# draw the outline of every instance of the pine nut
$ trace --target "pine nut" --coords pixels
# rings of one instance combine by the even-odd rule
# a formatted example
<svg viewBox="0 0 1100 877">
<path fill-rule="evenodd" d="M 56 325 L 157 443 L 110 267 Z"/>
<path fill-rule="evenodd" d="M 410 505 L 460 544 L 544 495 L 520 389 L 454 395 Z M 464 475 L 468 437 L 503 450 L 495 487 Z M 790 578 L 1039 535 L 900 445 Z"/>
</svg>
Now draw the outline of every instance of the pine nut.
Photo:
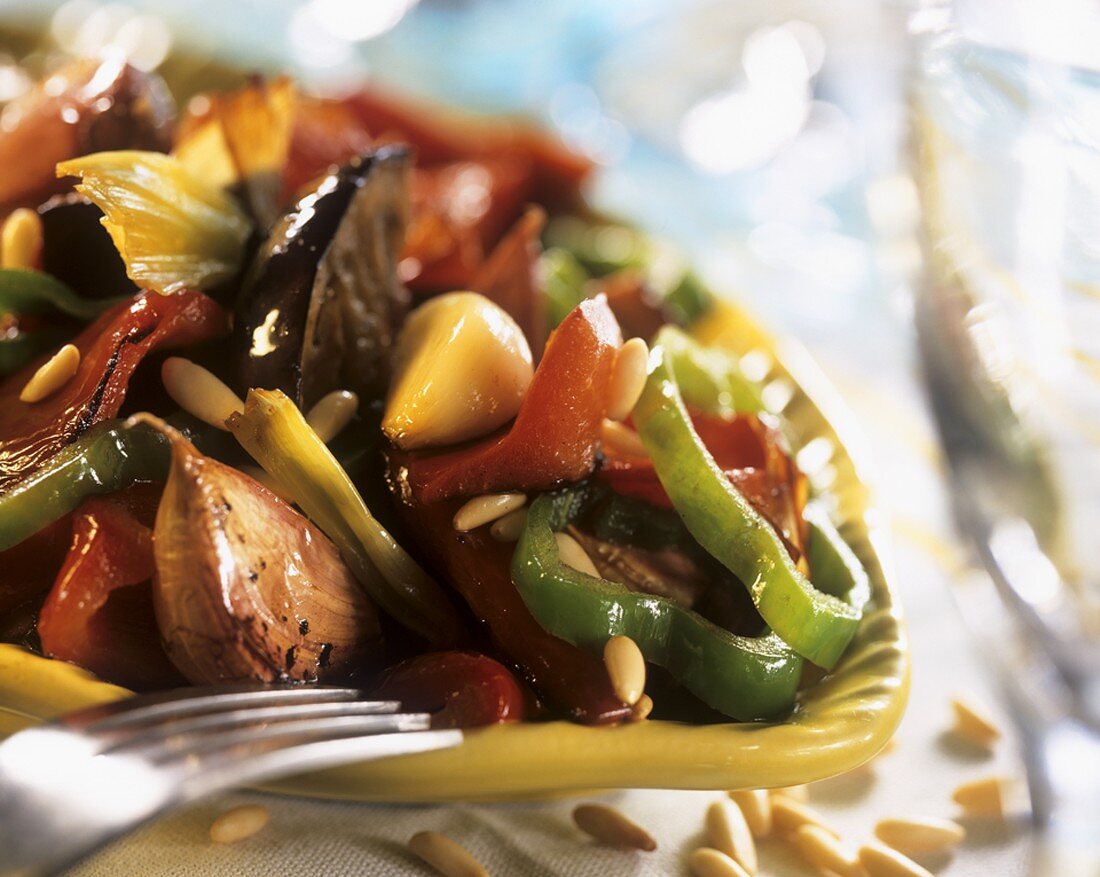
<svg viewBox="0 0 1100 877">
<path fill-rule="evenodd" d="M 79 367 L 81 359 L 80 351 L 73 344 L 66 344 L 37 370 L 20 392 L 20 401 L 27 403 L 36 403 L 48 397 L 63 388 L 76 373 Z"/>
<path fill-rule="evenodd" d="M 185 411 L 206 423 L 219 429 L 226 430 L 225 422 L 233 414 L 243 410 L 245 404 L 229 387 L 210 371 L 186 359 L 178 357 L 170 357 L 164 361 L 161 371 L 162 382 L 170 397 Z"/>
<path fill-rule="evenodd" d="M 875 836 L 887 845 L 906 854 L 910 854 L 943 850 L 961 843 L 966 837 L 965 829 L 954 821 L 935 818 L 897 818 L 880 820 L 875 827 Z"/>
<path fill-rule="evenodd" d="M 629 847 L 652 852 L 657 848 L 657 843 L 647 831 L 630 820 L 618 810 L 609 806 L 597 804 L 584 804 L 575 808 L 572 815 L 575 823 L 581 830 L 601 843 L 613 846 Z"/>
<path fill-rule="evenodd" d="M 326 444 L 334 438 L 347 426 L 358 410 L 359 400 L 357 393 L 346 390 L 336 390 L 325 395 L 312 406 L 306 417 L 307 423 Z"/>
<path fill-rule="evenodd" d="M 599 573 L 592 561 L 582 547 L 573 537 L 566 533 L 556 531 L 555 535 L 560 561 L 567 566 L 575 570 L 599 578 Z"/>
<path fill-rule="evenodd" d="M 507 514 L 523 507 L 527 499 L 523 493 L 501 493 L 499 494 L 487 494 L 469 499 L 455 514 L 453 520 L 453 528 L 459 532 L 468 532 L 476 528 L 497 520 Z"/>
<path fill-rule="evenodd" d="M 527 512 L 525 508 L 519 508 L 495 520 L 490 528 L 490 535 L 495 539 L 502 542 L 514 542 L 518 540 L 526 524 Z"/>
<path fill-rule="evenodd" d="M 654 704 L 649 695 L 643 693 L 636 703 L 633 706 L 630 718 L 631 722 L 638 722 L 646 720 L 652 712 Z"/>
<path fill-rule="evenodd" d="M 707 811 L 705 821 L 706 835 L 709 845 L 736 860 L 749 875 L 756 874 L 758 859 L 754 841 L 742 811 L 729 801 L 719 800 L 710 805 Z"/>
<path fill-rule="evenodd" d="M 231 809 L 217 817 L 210 827 L 209 832 L 212 841 L 221 844 L 229 844 L 238 842 L 257 833 L 266 826 L 270 818 L 270 811 L 263 805 L 246 805 Z"/>
<path fill-rule="evenodd" d="M 610 402 L 606 416 L 613 421 L 622 421 L 630 415 L 642 392 L 647 378 L 647 368 L 649 352 L 646 342 L 641 338 L 632 338 L 625 343 L 617 353 L 611 383 Z"/>
<path fill-rule="evenodd" d="M 839 839 L 838 833 L 827 824 L 821 814 L 812 808 L 801 802 L 781 794 L 775 794 L 771 798 L 773 825 L 775 830 L 780 833 L 793 833 L 802 825 L 816 825 Z"/>
<path fill-rule="evenodd" d="M 604 419 L 601 425 L 601 443 L 616 456 L 648 458 L 648 454 L 637 432 L 633 429 L 620 422 Z"/>
<path fill-rule="evenodd" d="M 877 843 L 873 843 L 859 847 L 859 862 L 870 877 L 932 877 L 930 872 L 898 851 Z"/>
<path fill-rule="evenodd" d="M 0 264 L 3 268 L 32 269 L 37 267 L 41 253 L 43 242 L 43 228 L 41 220 L 36 211 L 26 208 L 17 208 L 7 217 L 0 232 Z"/>
<path fill-rule="evenodd" d="M 688 862 L 690 871 L 694 877 L 751 877 L 735 860 L 720 851 L 710 848 L 703 847 L 695 850 L 690 854 Z"/>
<path fill-rule="evenodd" d="M 773 796 L 777 795 L 781 795 L 789 799 L 801 802 L 806 802 L 809 798 L 809 792 L 808 785 L 802 784 L 789 787 L 770 789 L 769 794 Z"/>
<path fill-rule="evenodd" d="M 480 863 L 463 847 L 445 835 L 432 831 L 423 831 L 412 836 L 408 842 L 409 850 L 445 877 L 488 877 L 488 870 Z"/>
<path fill-rule="evenodd" d="M 772 830 L 772 809 L 770 796 L 766 790 L 738 790 L 728 792 L 729 797 L 738 805 L 754 837 L 758 839 L 767 836 Z"/>
<path fill-rule="evenodd" d="M 644 692 L 646 677 L 646 669 L 644 656 L 634 640 L 626 636 L 618 635 L 610 638 L 604 645 L 603 658 L 615 695 L 625 703 L 631 705 L 636 704 Z"/>
<path fill-rule="evenodd" d="M 990 748 L 1001 736 L 1001 730 L 983 709 L 956 697 L 952 702 L 955 715 L 955 723 L 952 730 L 955 735 L 964 740 L 982 748 Z"/>
<path fill-rule="evenodd" d="M 834 874 L 840 877 L 862 877 L 863 871 L 856 854 L 826 830 L 816 825 L 806 824 L 799 827 L 790 840 L 809 864 L 823 874 Z"/>
<path fill-rule="evenodd" d="M 992 776 L 963 783 L 955 789 L 952 797 L 967 815 L 979 816 L 1002 817 L 1005 812 L 1005 796 L 1007 780 L 999 776 Z"/>
</svg>

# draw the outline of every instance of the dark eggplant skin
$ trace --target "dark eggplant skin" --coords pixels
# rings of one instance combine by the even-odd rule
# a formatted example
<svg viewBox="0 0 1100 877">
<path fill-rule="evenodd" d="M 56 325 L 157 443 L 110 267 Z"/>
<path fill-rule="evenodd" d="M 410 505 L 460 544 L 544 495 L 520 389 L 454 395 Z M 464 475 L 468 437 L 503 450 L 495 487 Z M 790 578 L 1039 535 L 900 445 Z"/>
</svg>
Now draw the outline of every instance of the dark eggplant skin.
<svg viewBox="0 0 1100 877">
<path fill-rule="evenodd" d="M 42 267 L 45 272 L 64 282 L 85 299 L 102 299 L 137 294 L 138 288 L 127 276 L 125 265 L 109 234 L 100 221 L 103 215 L 101 209 L 87 198 L 75 192 L 55 196 L 37 208 L 43 227 Z"/>
<path fill-rule="evenodd" d="M 367 400 L 383 393 L 388 381 L 388 351 L 408 306 L 409 296 L 397 277 L 397 264 L 408 213 L 408 177 L 411 155 L 405 146 L 381 147 L 330 173 L 273 227 L 247 274 L 235 311 L 233 348 L 237 389 L 243 395 L 251 388 L 279 389 L 304 408 L 335 388 L 351 389 Z"/>
</svg>

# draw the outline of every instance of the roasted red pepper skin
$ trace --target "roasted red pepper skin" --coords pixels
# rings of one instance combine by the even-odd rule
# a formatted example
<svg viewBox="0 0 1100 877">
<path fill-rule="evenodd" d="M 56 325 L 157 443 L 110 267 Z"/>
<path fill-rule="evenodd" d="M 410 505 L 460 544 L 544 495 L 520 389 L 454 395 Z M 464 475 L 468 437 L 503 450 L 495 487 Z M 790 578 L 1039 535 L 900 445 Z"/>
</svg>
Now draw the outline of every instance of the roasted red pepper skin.
<svg viewBox="0 0 1100 877">
<path fill-rule="evenodd" d="M 432 712 L 432 728 L 467 728 L 522 720 L 524 716 L 524 692 L 512 673 L 503 665 L 487 656 L 469 652 L 449 651 L 418 655 L 386 670 L 371 691 L 371 696 L 378 699 L 399 701 L 405 711 Z"/>
<path fill-rule="evenodd" d="M 420 166 L 466 159 L 504 158 L 521 159 L 531 164 L 534 201 L 551 206 L 576 204 L 583 183 L 595 167 L 590 160 L 567 149 L 556 139 L 532 126 L 505 120 L 485 120 L 458 114 L 420 101 L 368 89 L 349 97 L 348 103 L 375 137 L 406 142 L 416 148 Z"/>
<path fill-rule="evenodd" d="M 537 276 L 539 256 L 541 252 L 540 235 L 545 224 L 546 214 L 541 208 L 531 207 L 500 242 L 489 257 L 479 268 L 469 285 L 472 290 L 481 293 L 508 313 L 522 329 L 536 361 L 541 357 L 548 323 L 545 298 L 541 293 Z"/>
<path fill-rule="evenodd" d="M 104 313 L 72 341 L 82 355 L 77 373 L 57 392 L 35 404 L 20 402 L 19 393 L 48 355 L 33 361 L 0 384 L 0 491 L 39 468 L 53 453 L 73 441 L 95 423 L 116 416 L 124 400 L 131 375 L 144 357 L 152 350 L 193 345 L 225 334 L 228 330 L 228 315 L 218 304 L 200 292 L 188 291 L 166 296 L 146 291 Z"/>
<path fill-rule="evenodd" d="M 299 96 L 296 101 L 287 161 L 283 169 L 282 199 L 285 204 L 295 201 L 304 187 L 371 148 L 373 142 L 365 126 L 345 101 Z"/>
<path fill-rule="evenodd" d="M 584 479 L 593 471 L 600 445 L 600 427 L 608 408 L 615 357 L 622 342 L 620 329 L 603 296 L 580 303 L 551 335 L 515 422 L 506 433 L 458 450 L 417 458 L 409 462 L 408 480 L 416 500 L 424 503 L 503 490 L 541 490 Z"/>
<path fill-rule="evenodd" d="M 512 582 L 510 568 L 514 546 L 491 539 L 485 527 L 464 534 L 453 528 L 453 516 L 462 503 L 457 501 L 422 504 L 408 496 L 398 483 L 397 492 L 405 497 L 400 507 L 409 531 L 415 534 L 425 558 L 444 575 L 445 579 L 462 597 L 486 629 L 495 654 L 508 661 L 545 701 L 580 724 L 604 724 L 624 720 L 631 709 L 614 695 L 603 661 L 547 633 L 534 619 Z M 389 467 L 398 480 L 407 461 L 404 454 L 393 451 Z"/>
<path fill-rule="evenodd" d="M 151 525 L 161 487 L 144 485 L 114 495 L 89 499 L 73 515 L 73 543 L 39 615 L 38 630 L 44 654 L 78 665 L 111 682 L 138 689 L 162 688 L 182 683 L 182 678 L 170 663 L 162 647 L 153 608 L 151 581 L 155 571 Z"/>
<path fill-rule="evenodd" d="M 415 169 L 410 181 L 411 217 L 401 261 L 402 278 L 414 293 L 421 296 L 458 289 L 468 288 L 485 260 L 520 214 L 531 196 L 530 166 L 522 160 L 489 158 L 475 161 L 461 161 Z"/>
</svg>

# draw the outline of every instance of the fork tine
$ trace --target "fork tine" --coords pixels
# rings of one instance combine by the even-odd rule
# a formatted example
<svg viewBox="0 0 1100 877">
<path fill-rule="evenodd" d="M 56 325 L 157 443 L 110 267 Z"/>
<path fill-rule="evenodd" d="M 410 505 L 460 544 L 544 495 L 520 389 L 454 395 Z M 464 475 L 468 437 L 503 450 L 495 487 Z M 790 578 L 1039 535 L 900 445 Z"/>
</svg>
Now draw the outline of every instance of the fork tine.
<svg viewBox="0 0 1100 877">
<path fill-rule="evenodd" d="M 181 796 L 188 800 L 232 787 L 268 781 L 295 774 L 386 757 L 411 754 L 456 746 L 462 742 L 463 736 L 461 730 L 432 730 L 350 737 L 301 743 L 247 758 L 230 758 L 222 763 L 198 769 L 181 783 Z"/>
<path fill-rule="evenodd" d="M 129 754 L 160 746 L 178 746 L 182 740 L 193 746 L 197 736 L 229 731 L 237 728 L 281 724 L 306 719 L 312 719 L 382 715 L 396 713 L 400 705 L 395 701 L 347 701 L 331 703 L 324 702 L 283 704 L 278 706 L 227 710 L 121 729 L 108 732 L 108 738 L 115 738 L 100 751 L 104 754 L 124 751 Z"/>
<path fill-rule="evenodd" d="M 249 685 L 201 689 L 183 689 L 119 701 L 66 716 L 63 721 L 66 727 L 92 734 L 97 734 L 157 722 L 179 719 L 208 712 L 296 703 L 325 702 L 345 702 L 359 699 L 364 695 L 360 690 L 351 688 L 312 686 L 264 686 Z"/>
<path fill-rule="evenodd" d="M 302 719 L 261 726 L 249 726 L 193 736 L 182 736 L 175 740 L 161 741 L 143 754 L 150 763 L 167 766 L 172 762 L 182 762 L 187 769 L 209 769 L 212 765 L 228 759 L 250 758 L 280 749 L 325 740 L 404 732 L 424 731 L 430 728 L 430 714 L 397 713 L 393 714 Z M 128 750 L 122 749 L 119 754 L 130 754 Z"/>
</svg>

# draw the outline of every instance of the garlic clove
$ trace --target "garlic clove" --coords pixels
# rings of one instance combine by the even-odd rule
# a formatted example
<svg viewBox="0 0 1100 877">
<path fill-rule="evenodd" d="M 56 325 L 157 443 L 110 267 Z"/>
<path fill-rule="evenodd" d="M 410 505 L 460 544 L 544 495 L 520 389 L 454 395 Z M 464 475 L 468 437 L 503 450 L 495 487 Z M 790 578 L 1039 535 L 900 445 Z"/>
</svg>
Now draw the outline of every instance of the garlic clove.
<svg viewBox="0 0 1100 877">
<path fill-rule="evenodd" d="M 299 513 L 246 474 L 201 454 L 182 435 L 161 424 L 172 444 L 172 462 L 154 528 L 155 561 L 154 604 L 161 635 L 171 661 L 195 685 L 243 681 L 317 681 L 343 672 L 363 661 L 378 644 L 381 637 L 376 609 L 345 566 L 333 542 Z"/>
<path fill-rule="evenodd" d="M 455 292 L 434 298 L 414 311 L 409 317 L 396 342 L 391 385 L 382 425 L 383 432 L 402 449 L 449 445 L 488 434 L 515 417 L 533 377 L 531 348 L 518 325 L 505 311 L 479 293 Z"/>
</svg>

